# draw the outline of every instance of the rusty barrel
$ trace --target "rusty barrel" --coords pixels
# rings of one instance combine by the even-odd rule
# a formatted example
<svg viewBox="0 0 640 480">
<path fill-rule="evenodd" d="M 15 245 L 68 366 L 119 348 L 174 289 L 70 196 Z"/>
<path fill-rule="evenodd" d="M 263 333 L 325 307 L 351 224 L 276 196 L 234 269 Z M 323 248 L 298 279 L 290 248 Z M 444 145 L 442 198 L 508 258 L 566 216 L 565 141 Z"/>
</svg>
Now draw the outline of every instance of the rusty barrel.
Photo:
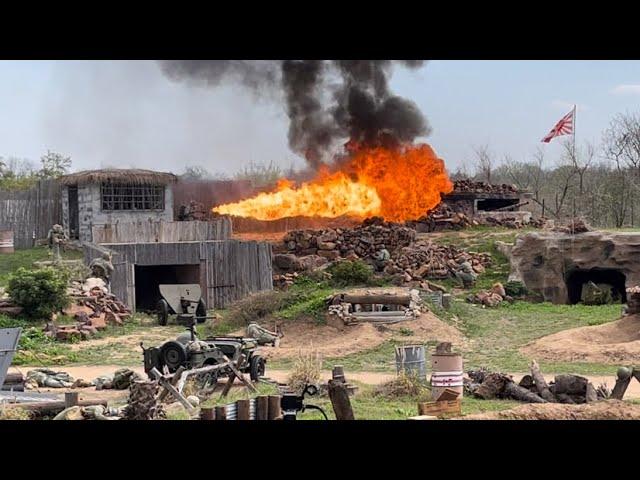
<svg viewBox="0 0 640 480">
<path fill-rule="evenodd" d="M 0 254 L 5 253 L 14 253 L 14 232 L 11 230 L 4 230 L 0 232 Z"/>
<path fill-rule="evenodd" d="M 398 374 L 403 373 L 416 376 L 420 379 L 426 380 L 426 373 L 425 350 L 424 345 L 405 345 L 401 346 L 396 346 L 395 351 L 396 365 Z"/>
<path fill-rule="evenodd" d="M 438 399 L 445 389 L 449 389 L 459 393 L 457 398 L 461 398 L 463 391 L 463 363 L 461 354 L 451 353 L 436 353 L 431 355 L 432 376 L 431 374 L 432 397 L 435 401 Z"/>
</svg>

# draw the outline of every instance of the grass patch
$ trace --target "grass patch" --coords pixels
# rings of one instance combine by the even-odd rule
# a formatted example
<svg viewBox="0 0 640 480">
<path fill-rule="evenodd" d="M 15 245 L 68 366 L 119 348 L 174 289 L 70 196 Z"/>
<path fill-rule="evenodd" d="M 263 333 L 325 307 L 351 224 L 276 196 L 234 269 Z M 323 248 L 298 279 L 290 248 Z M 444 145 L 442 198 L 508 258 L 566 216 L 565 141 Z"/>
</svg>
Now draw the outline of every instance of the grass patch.
<svg viewBox="0 0 640 480">
<path fill-rule="evenodd" d="M 17 250 L 13 253 L 9 254 L 0 255 L 0 287 L 6 287 L 9 275 L 20 267 L 24 267 L 28 269 L 33 267 L 33 263 L 37 261 L 42 261 L 51 260 L 48 247 L 33 247 L 35 248 Z M 75 250 L 69 250 L 60 254 L 64 260 L 74 260 L 83 258 L 83 252 Z"/>
<path fill-rule="evenodd" d="M 385 398 L 375 394 L 375 387 L 359 384 L 360 391 L 350 399 L 356 420 L 405 420 L 409 417 L 418 415 L 417 404 L 422 399 L 414 396 L 401 396 L 393 398 Z M 508 400 L 481 400 L 463 397 L 462 402 L 462 411 L 463 415 L 493 411 L 505 410 L 521 404 L 517 402 Z M 310 397 L 307 402 L 322 407 L 331 421 L 335 419 L 329 397 Z M 298 415 L 299 420 L 323 420 L 322 413 L 310 410 Z"/>
</svg>

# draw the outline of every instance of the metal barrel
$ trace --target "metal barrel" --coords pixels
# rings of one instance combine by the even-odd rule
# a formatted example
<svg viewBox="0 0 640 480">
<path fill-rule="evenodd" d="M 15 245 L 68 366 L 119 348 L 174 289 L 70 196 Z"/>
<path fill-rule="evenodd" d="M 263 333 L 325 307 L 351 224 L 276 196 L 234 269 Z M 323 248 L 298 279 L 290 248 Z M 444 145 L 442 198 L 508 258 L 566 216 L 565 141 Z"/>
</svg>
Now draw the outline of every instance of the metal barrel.
<svg viewBox="0 0 640 480">
<path fill-rule="evenodd" d="M 402 372 L 409 375 L 414 375 L 421 379 L 426 380 L 425 347 L 424 345 L 405 345 L 403 346 L 396 346 L 395 351 L 395 355 L 397 371 L 398 375 Z"/>
<path fill-rule="evenodd" d="M 236 403 L 233 403 L 225 405 L 226 413 L 226 419 L 229 420 L 237 420 L 237 405 Z"/>
<path fill-rule="evenodd" d="M 256 399 L 254 398 L 250 400 L 250 407 L 249 411 L 250 415 L 250 420 L 255 420 L 256 418 Z"/>
<path fill-rule="evenodd" d="M 14 232 L 11 230 L 0 231 L 0 254 L 5 253 L 14 253 Z"/>
<path fill-rule="evenodd" d="M 425 294 L 425 295 L 429 302 L 430 302 L 434 305 L 440 308 L 443 308 L 443 293 L 440 291 L 436 291 L 434 292 L 429 292 Z"/>
<path fill-rule="evenodd" d="M 432 374 L 431 378 L 432 396 L 434 400 L 438 399 L 445 389 L 449 389 L 458 393 L 458 399 L 463 395 L 463 366 L 462 355 L 452 353 L 450 354 L 435 354 L 431 355 L 431 366 Z"/>
</svg>

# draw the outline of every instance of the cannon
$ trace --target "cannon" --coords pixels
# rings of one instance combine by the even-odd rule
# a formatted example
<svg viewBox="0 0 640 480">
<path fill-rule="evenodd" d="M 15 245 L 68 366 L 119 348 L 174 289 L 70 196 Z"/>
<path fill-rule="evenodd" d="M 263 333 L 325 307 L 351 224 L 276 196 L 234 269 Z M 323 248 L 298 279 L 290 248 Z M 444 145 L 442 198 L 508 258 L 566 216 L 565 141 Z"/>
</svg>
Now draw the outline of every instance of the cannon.
<svg viewBox="0 0 640 480">
<path fill-rule="evenodd" d="M 169 316 L 175 314 L 177 323 L 186 326 L 191 325 L 193 318 L 199 323 L 203 323 L 206 319 L 214 317 L 207 316 L 206 306 L 201 296 L 201 287 L 197 284 L 160 284 L 159 289 L 161 297 L 157 305 L 157 313 L 158 323 L 163 326 L 168 324 Z"/>
</svg>

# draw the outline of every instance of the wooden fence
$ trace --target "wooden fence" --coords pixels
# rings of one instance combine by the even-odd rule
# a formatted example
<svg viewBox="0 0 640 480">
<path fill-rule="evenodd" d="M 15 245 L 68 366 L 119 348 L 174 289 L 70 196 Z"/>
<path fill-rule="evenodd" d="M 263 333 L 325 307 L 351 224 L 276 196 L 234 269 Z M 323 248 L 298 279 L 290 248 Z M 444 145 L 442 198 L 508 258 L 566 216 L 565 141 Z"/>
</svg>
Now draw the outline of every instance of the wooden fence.
<svg viewBox="0 0 640 480">
<path fill-rule="evenodd" d="M 14 230 L 14 248 L 29 248 L 33 246 L 36 239 L 45 239 L 53 224 L 62 223 L 61 189 L 59 183 L 55 180 L 40 180 L 35 186 L 27 190 L 17 191 L 7 191 L 0 190 L 0 230 Z"/>
<path fill-rule="evenodd" d="M 93 243 L 100 244 L 131 243 L 167 243 L 214 240 L 224 240 L 230 238 L 232 233 L 232 223 L 228 217 L 222 217 L 208 222 L 201 221 L 169 222 L 145 221 L 109 224 L 93 226 L 92 231 Z"/>
</svg>

